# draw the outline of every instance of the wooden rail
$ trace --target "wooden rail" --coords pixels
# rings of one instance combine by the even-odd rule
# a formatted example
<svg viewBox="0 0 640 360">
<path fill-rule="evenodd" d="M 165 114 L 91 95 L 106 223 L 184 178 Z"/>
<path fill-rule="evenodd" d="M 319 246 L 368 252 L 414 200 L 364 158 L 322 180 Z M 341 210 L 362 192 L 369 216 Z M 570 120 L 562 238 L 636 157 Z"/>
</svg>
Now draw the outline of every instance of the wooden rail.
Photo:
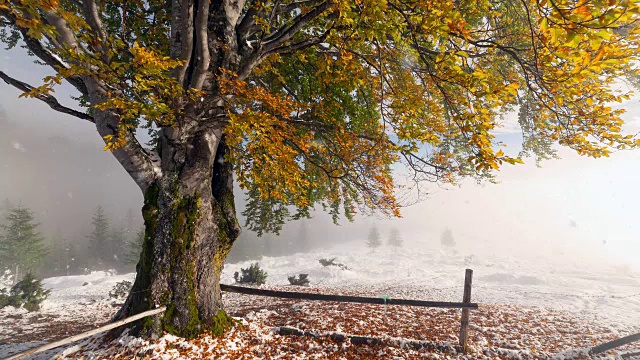
<svg viewBox="0 0 640 360">
<path fill-rule="evenodd" d="M 310 293 L 294 292 L 289 292 L 261 289 L 220 284 L 221 291 L 252 295 L 272 297 L 292 299 L 300 299 L 320 301 L 346 302 L 353 303 L 361 303 L 387 305 L 400 305 L 426 307 L 449 308 L 477 309 L 479 304 L 473 303 L 443 302 L 415 300 L 383 298 L 357 297 L 355 296 L 330 295 Z"/>
<path fill-rule="evenodd" d="M 638 357 L 640 357 L 640 352 L 629 352 L 631 353 L 626 353 L 621 355 L 621 358 L 624 359 L 630 359 Z"/>
<path fill-rule="evenodd" d="M 166 307 L 164 306 L 159 308 L 147 311 L 106 325 L 74 336 L 50 343 L 24 351 L 10 356 L 1 360 L 16 360 L 21 359 L 27 356 L 42 352 L 48 350 L 74 342 L 91 336 L 132 322 L 148 316 L 156 315 L 165 311 Z"/>
<path fill-rule="evenodd" d="M 640 333 L 638 333 L 621 338 L 593 347 L 590 352 L 592 354 L 596 354 L 604 352 L 633 342 L 640 341 Z"/>
</svg>

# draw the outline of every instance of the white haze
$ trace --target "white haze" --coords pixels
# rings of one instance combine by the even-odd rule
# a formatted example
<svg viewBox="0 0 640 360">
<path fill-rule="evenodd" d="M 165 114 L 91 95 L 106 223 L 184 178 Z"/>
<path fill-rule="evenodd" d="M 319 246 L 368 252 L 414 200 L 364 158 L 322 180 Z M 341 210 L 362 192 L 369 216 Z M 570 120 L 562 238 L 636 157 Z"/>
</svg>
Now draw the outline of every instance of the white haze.
<svg viewBox="0 0 640 360">
<path fill-rule="evenodd" d="M 477 185 L 466 181 L 461 187 L 444 189 L 434 186 L 428 200 L 404 209 L 402 219 L 359 218 L 355 223 L 334 227 L 326 215 L 319 215 L 309 223 L 310 238 L 318 243 L 341 241 L 364 241 L 371 225 L 378 225 L 385 239 L 391 226 L 399 228 L 407 246 L 440 247 L 439 236 L 445 228 L 451 228 L 460 253 L 491 254 L 501 256 L 534 258 L 543 257 L 547 260 L 577 263 L 600 263 L 609 262 L 624 264 L 640 269 L 638 234 L 640 227 L 637 217 L 640 212 L 640 152 L 617 152 L 609 159 L 593 159 L 580 157 L 569 150 L 560 150 L 561 160 L 544 161 L 539 169 L 531 159 L 526 165 L 506 166 L 497 174 L 498 184 Z M 19 92 L 4 84 L 0 84 L 0 106 L 5 111 L 0 116 L 0 199 L 8 198 L 15 202 L 19 201 L 36 210 L 43 227 L 52 231 L 59 228 L 72 237 L 86 234 L 91 215 L 98 204 L 102 204 L 117 218 L 130 208 L 137 212 L 143 203 L 141 193 L 109 153 L 103 152 L 101 140 L 90 123 L 50 111 L 47 106 L 34 99 L 18 99 Z M 0 68 L 11 71 L 17 78 L 36 83 L 46 72 L 43 68 L 33 65 L 21 53 L 1 51 Z M 636 129 L 638 103 L 626 102 L 631 128 Z M 506 127 L 500 137 L 505 143 L 514 144 L 520 138 Z M 69 88 L 64 88 L 58 96 L 63 103 L 71 104 Z"/>
</svg>

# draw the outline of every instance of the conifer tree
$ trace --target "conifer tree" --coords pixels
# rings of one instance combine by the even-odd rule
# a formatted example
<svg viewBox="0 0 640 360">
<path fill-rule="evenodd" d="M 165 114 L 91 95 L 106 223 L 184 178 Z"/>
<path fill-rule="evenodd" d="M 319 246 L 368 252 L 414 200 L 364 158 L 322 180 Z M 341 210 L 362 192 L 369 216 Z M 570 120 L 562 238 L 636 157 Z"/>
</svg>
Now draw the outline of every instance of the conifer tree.
<svg viewBox="0 0 640 360">
<path fill-rule="evenodd" d="M 128 209 L 121 221 L 119 226 L 113 225 L 111 229 L 111 243 L 113 255 L 116 265 L 134 265 L 138 262 L 144 238 L 144 228 L 140 229 L 140 224 L 138 224 L 132 210 Z"/>
<path fill-rule="evenodd" d="M 27 208 L 20 205 L 10 207 L 5 216 L 5 222 L 2 226 L 3 233 L 0 237 L 0 262 L 14 271 L 15 278 L 14 283 L 19 279 L 21 273 L 32 271 L 36 271 L 43 265 L 47 252 L 42 236 L 37 229 L 38 225 L 35 221 L 32 212 Z"/>
<path fill-rule="evenodd" d="M 398 229 L 394 227 L 394 228 L 391 229 L 388 241 L 388 245 L 392 246 L 396 248 L 402 247 L 403 241 L 401 237 L 400 233 Z"/>
<path fill-rule="evenodd" d="M 125 237 L 129 240 L 135 239 L 138 235 L 140 225 L 137 221 L 131 208 L 129 208 L 126 213 L 123 220 L 123 229 Z"/>
<path fill-rule="evenodd" d="M 449 248 L 452 248 L 456 246 L 456 243 L 453 237 L 452 232 L 449 228 L 448 228 L 443 231 L 443 232 L 441 236 L 441 242 L 442 246 Z"/>
<path fill-rule="evenodd" d="M 382 243 L 380 234 L 377 228 L 375 226 L 371 228 L 366 242 L 367 246 L 375 250 L 375 248 L 379 247 Z"/>
<path fill-rule="evenodd" d="M 110 263 L 115 266 L 124 264 L 124 257 L 127 250 L 128 252 L 128 246 L 129 242 L 127 238 L 127 232 L 126 227 L 123 227 L 112 225 L 109 230 L 109 235 L 110 255 L 106 263 Z"/>
<path fill-rule="evenodd" d="M 127 244 L 127 248 L 123 259 L 126 265 L 134 265 L 134 266 L 138 263 L 142 249 L 144 241 L 145 233 L 144 227 L 140 227 L 137 232 L 135 236 L 130 239 Z"/>
<path fill-rule="evenodd" d="M 92 259 L 94 268 L 104 268 L 106 261 L 109 261 L 110 255 L 112 250 L 110 244 L 110 240 L 111 236 L 110 231 L 110 225 L 106 214 L 101 206 L 98 206 L 92 220 L 93 230 L 89 237 L 89 257 Z"/>
<path fill-rule="evenodd" d="M 70 246 L 68 241 L 61 231 L 57 230 L 50 240 L 48 247 L 49 250 L 45 267 L 55 275 L 69 275 Z"/>
</svg>

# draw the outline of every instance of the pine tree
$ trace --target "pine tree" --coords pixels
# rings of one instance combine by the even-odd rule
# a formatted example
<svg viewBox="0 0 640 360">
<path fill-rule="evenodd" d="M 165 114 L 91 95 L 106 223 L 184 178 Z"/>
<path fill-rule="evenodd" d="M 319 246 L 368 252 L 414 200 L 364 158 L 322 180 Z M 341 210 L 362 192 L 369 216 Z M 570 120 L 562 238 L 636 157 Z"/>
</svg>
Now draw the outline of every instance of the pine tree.
<svg viewBox="0 0 640 360">
<path fill-rule="evenodd" d="M 401 237 L 400 233 L 398 229 L 394 227 L 394 228 L 391 229 L 388 241 L 388 245 L 392 246 L 396 248 L 402 247 L 403 241 Z"/>
<path fill-rule="evenodd" d="M 452 232 L 449 228 L 448 228 L 443 231 L 443 232 L 441 236 L 441 245 L 448 248 L 452 248 L 455 247 L 456 243 L 453 237 Z"/>
<path fill-rule="evenodd" d="M 50 271 L 57 276 L 62 275 L 69 275 L 70 245 L 60 230 L 58 230 L 51 239 L 48 247 L 49 251 L 47 259 L 47 263 L 45 267 Z"/>
<path fill-rule="evenodd" d="M 144 241 L 145 233 L 144 227 L 140 227 L 135 236 L 128 241 L 127 246 L 127 251 L 126 251 L 123 259 L 126 265 L 133 265 L 135 266 L 138 263 L 142 249 Z"/>
<path fill-rule="evenodd" d="M 140 225 L 137 222 L 132 210 L 128 209 L 119 226 L 120 227 L 112 226 L 110 236 L 113 258 L 115 261 L 115 265 L 134 265 L 138 262 L 144 238 L 144 229 L 140 229 Z"/>
<path fill-rule="evenodd" d="M 127 211 L 123 220 L 123 230 L 127 239 L 127 240 L 131 240 L 135 239 L 138 235 L 139 225 L 133 212 L 130 207 Z"/>
<path fill-rule="evenodd" d="M 110 244 L 110 225 L 106 214 L 101 206 L 98 206 L 92 220 L 93 230 L 89 237 L 89 256 L 93 262 L 93 268 L 104 268 L 106 261 L 110 260 L 111 256 L 110 255 L 112 250 Z"/>
<path fill-rule="evenodd" d="M 377 228 L 375 226 L 371 228 L 366 242 L 367 246 L 375 250 L 375 248 L 379 247 L 382 243 L 380 234 Z"/>
<path fill-rule="evenodd" d="M 125 254 L 128 249 L 129 242 L 127 238 L 127 232 L 126 227 L 111 226 L 109 230 L 109 234 L 110 256 L 107 262 L 115 266 L 125 264 L 124 258 Z"/>
<path fill-rule="evenodd" d="M 5 216 L 5 223 L 2 227 L 4 232 L 0 239 L 0 263 L 4 264 L 14 271 L 15 278 L 14 283 L 19 279 L 20 273 L 32 271 L 37 271 L 43 264 L 47 254 L 47 250 L 42 236 L 37 229 L 38 225 L 35 221 L 32 213 L 28 208 L 18 205 L 10 208 Z"/>
</svg>

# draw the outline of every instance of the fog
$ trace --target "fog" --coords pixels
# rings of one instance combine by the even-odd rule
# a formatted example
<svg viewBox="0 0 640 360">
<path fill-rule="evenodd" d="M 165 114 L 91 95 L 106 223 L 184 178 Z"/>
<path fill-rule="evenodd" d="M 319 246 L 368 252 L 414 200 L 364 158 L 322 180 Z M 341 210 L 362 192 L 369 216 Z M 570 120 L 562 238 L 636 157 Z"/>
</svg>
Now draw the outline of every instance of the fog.
<svg viewBox="0 0 640 360">
<path fill-rule="evenodd" d="M 458 187 L 429 186 L 430 194 L 426 200 L 403 209 L 401 220 L 359 216 L 353 224 L 343 219 L 340 226 L 333 225 L 328 216 L 318 213 L 313 220 L 304 220 L 308 237 L 315 247 L 325 247 L 348 241 L 365 241 L 370 227 L 377 225 L 385 242 L 391 227 L 399 228 L 406 245 L 440 249 L 440 235 L 447 227 L 452 230 L 459 252 L 515 257 L 544 258 L 555 261 L 629 264 L 636 269 L 640 268 L 637 215 L 640 211 L 640 153 L 628 151 L 615 152 L 610 158 L 598 159 L 583 158 L 566 149 L 560 149 L 561 160 L 544 161 L 539 169 L 531 158 L 525 165 L 505 166 L 497 175 L 498 184 L 476 184 L 467 180 Z M 45 236 L 61 230 L 68 238 L 81 241 L 90 230 L 91 216 L 98 205 L 103 206 L 112 219 L 118 220 L 131 208 L 140 224 L 141 192 L 111 155 L 102 150 L 103 144 L 92 124 L 51 111 L 47 106 L 34 99 L 18 99 L 19 92 L 4 84 L 0 84 L 0 198 L 25 205 L 34 210 Z M 18 78 L 35 82 L 45 74 L 44 69 L 29 63 L 23 66 L 24 56 L 0 56 L 0 67 L 17 67 L 13 74 Z M 301 231 L 300 221 L 285 226 L 282 237 L 288 252 L 295 252 L 301 249 L 295 242 Z M 519 134 L 507 119 L 497 138 L 510 146 L 515 154 L 518 150 Z M 639 105 L 637 100 L 625 103 L 630 130 L 637 131 L 640 118 L 635 115 Z M 272 236 L 259 239 L 246 231 L 241 242 L 261 249 Z M 70 104 L 68 88 L 64 88 L 57 95 L 65 104 Z M 238 213 L 242 211 L 243 194 L 239 190 L 236 195 Z"/>
</svg>

